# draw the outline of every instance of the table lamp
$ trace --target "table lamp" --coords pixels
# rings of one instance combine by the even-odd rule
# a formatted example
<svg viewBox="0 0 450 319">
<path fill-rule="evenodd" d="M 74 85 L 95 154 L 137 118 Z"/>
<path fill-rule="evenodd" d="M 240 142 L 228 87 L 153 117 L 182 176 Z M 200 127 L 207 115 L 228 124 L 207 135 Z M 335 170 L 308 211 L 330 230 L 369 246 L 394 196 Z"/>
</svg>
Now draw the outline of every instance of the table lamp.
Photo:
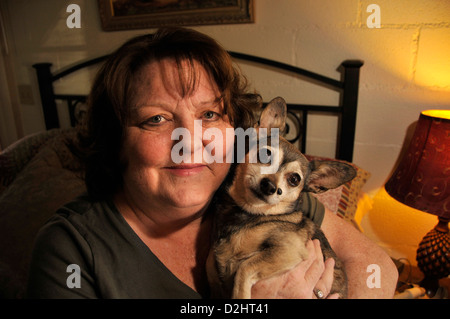
<svg viewBox="0 0 450 319">
<path fill-rule="evenodd" d="M 450 110 L 428 110 L 421 113 L 411 141 L 406 153 L 385 186 L 386 192 L 395 199 L 415 209 L 438 216 L 438 225 L 424 236 L 418 247 L 416 257 L 418 266 L 424 275 L 424 280 L 419 284 L 427 290 L 427 295 L 433 297 L 438 287 L 439 279 L 448 276 L 450 272 L 450 237 L 448 223 L 450 219 Z"/>
</svg>

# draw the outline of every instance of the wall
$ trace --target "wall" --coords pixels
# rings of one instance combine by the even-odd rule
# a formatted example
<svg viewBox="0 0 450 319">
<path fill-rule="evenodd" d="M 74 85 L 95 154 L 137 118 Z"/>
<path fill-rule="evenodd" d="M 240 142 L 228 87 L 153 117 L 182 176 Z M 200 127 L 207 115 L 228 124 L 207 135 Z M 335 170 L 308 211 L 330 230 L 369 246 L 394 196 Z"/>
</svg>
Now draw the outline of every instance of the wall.
<svg viewBox="0 0 450 319">
<path fill-rule="evenodd" d="M 440 109 L 450 108 L 450 9 L 450 2 L 446 0 L 423 1 L 419 0 L 319 0 L 255 0 L 255 24 L 200 26 L 194 28 L 213 36 L 228 49 L 249 53 L 293 64 L 339 80 L 340 74 L 336 70 L 342 61 L 348 59 L 360 59 L 365 61 L 361 75 L 354 162 L 373 174 L 365 189 L 375 201 L 374 209 L 362 219 L 366 233 L 395 254 L 408 255 L 423 235 L 421 230 L 414 234 L 408 244 L 409 252 L 394 247 L 399 238 L 379 231 L 383 224 L 389 222 L 392 208 L 377 204 L 380 189 L 393 169 L 410 125 L 417 120 L 421 110 L 433 108 Z M 9 38 L 14 55 L 17 84 L 23 87 L 31 86 L 34 101 L 21 104 L 24 132 L 31 133 L 44 129 L 32 63 L 53 61 L 55 70 L 85 59 L 108 53 L 131 36 L 144 33 L 150 30 L 102 32 L 98 15 L 97 2 L 90 0 L 6 0 L 6 9 L 11 22 Z M 270 73 L 257 72 L 250 66 L 244 66 L 244 70 L 254 86 L 267 99 L 280 95 L 291 101 L 337 104 L 337 94 L 322 91 L 311 84 L 301 84 Z M 337 122 L 332 116 L 320 122 L 314 119 L 309 128 L 308 154 L 333 155 L 330 149 Z M 82 29 L 68 29 L 66 25 L 66 7 L 72 3 L 80 4 L 82 12 Z M 88 91 L 93 71 L 83 75 L 82 87 L 74 78 L 57 84 L 58 89 L 64 91 L 76 87 L 80 94 Z M 370 3 L 378 4 L 381 10 L 381 28 L 368 28 L 366 21 L 370 14 L 366 10 Z"/>
</svg>

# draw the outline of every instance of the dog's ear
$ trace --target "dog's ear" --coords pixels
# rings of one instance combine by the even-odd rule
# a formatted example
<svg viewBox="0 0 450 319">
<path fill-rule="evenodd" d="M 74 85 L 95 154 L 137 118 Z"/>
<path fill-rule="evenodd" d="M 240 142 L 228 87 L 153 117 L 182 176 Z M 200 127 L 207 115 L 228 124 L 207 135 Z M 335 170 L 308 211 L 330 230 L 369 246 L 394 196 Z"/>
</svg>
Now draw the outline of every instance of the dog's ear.
<svg viewBox="0 0 450 319">
<path fill-rule="evenodd" d="M 307 191 L 315 193 L 321 193 L 326 191 L 329 189 L 337 188 L 339 186 L 353 179 L 356 175 L 356 171 L 354 167 L 346 163 L 335 161 L 322 161 L 314 160 L 309 163 L 311 171 L 306 181 L 304 191 Z"/>
<path fill-rule="evenodd" d="M 284 132 L 286 125 L 287 110 L 287 106 L 285 101 L 282 97 L 278 97 L 270 101 L 266 107 L 262 112 L 260 116 L 258 128 L 266 128 L 269 135 L 272 128 L 279 128 L 280 135 Z"/>
</svg>

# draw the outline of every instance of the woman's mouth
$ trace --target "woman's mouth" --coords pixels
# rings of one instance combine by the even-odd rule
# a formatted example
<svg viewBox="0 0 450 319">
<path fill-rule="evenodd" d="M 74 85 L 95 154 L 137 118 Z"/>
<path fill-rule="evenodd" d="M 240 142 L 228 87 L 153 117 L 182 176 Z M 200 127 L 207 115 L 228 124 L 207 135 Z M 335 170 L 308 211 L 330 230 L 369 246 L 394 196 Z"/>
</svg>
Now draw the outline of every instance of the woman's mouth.
<svg viewBox="0 0 450 319">
<path fill-rule="evenodd" d="M 175 175 L 184 177 L 187 176 L 191 176 L 200 173 L 203 169 L 207 167 L 205 164 L 178 164 L 180 165 L 175 165 L 167 167 L 165 167 L 169 172 Z"/>
</svg>

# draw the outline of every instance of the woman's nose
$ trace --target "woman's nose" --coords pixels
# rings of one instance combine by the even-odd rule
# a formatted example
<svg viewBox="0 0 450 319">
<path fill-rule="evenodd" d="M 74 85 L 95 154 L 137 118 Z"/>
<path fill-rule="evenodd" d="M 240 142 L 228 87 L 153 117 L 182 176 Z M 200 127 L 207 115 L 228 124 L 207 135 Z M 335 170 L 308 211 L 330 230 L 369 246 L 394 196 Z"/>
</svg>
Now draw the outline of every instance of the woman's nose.
<svg viewBox="0 0 450 319">
<path fill-rule="evenodd" d="M 179 155 L 186 157 L 190 156 L 193 163 L 202 163 L 203 141 L 203 128 L 201 120 L 193 120 L 189 121 L 183 121 L 179 129 L 182 129 L 184 132 L 182 142 L 183 144 Z"/>
</svg>

